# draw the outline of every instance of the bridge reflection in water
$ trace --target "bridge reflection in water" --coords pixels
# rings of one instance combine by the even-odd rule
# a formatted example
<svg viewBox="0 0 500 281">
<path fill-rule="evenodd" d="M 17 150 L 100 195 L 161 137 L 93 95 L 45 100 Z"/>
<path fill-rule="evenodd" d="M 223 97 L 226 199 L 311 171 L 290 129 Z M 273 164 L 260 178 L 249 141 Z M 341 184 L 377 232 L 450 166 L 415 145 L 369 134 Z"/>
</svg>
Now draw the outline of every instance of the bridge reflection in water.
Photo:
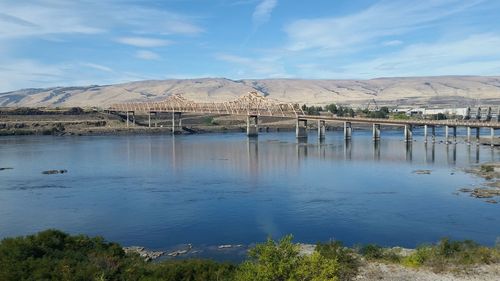
<svg viewBox="0 0 500 281">
<path fill-rule="evenodd" d="M 492 149 L 488 146 L 471 146 L 463 142 L 455 144 L 433 143 L 424 143 L 422 139 L 409 143 L 403 141 L 397 136 L 397 132 L 393 132 L 380 142 L 372 142 L 368 132 L 359 132 L 355 139 L 345 141 L 342 137 L 342 132 L 329 132 L 330 141 L 308 141 L 295 139 L 291 133 L 272 133 L 264 134 L 257 138 L 242 138 L 240 134 L 175 136 L 171 137 L 159 136 L 165 141 L 151 143 L 146 147 L 136 144 L 127 143 L 127 154 L 130 162 L 134 163 L 135 158 L 147 157 L 148 161 L 158 164 L 167 161 L 171 163 L 163 163 L 175 176 L 189 168 L 218 167 L 230 170 L 236 175 L 247 174 L 250 181 L 257 179 L 258 175 L 274 173 L 278 166 L 284 169 L 277 176 L 285 176 L 301 169 L 301 163 L 311 159 L 341 164 L 352 161 L 358 163 L 362 162 L 375 164 L 381 162 L 398 165 L 449 167 L 466 167 L 481 162 L 498 160 L 500 152 L 498 149 Z M 218 138 L 228 138 L 232 141 L 219 143 Z"/>
</svg>

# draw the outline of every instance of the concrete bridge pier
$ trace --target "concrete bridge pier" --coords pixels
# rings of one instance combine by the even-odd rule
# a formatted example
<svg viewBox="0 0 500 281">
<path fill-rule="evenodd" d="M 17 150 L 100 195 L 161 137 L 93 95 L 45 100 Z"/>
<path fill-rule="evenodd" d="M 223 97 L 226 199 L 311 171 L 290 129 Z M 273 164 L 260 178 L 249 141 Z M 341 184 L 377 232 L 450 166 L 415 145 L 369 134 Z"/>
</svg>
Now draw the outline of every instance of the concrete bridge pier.
<svg viewBox="0 0 500 281">
<path fill-rule="evenodd" d="M 476 129 L 476 145 L 479 145 L 480 141 L 480 129 L 478 126 Z"/>
<path fill-rule="evenodd" d="M 413 126 L 410 124 L 406 124 L 404 128 L 404 136 L 405 142 L 412 142 L 413 132 Z"/>
<path fill-rule="evenodd" d="M 470 145 L 471 143 L 471 132 L 472 128 L 471 127 L 467 127 L 467 144 Z"/>
<path fill-rule="evenodd" d="M 448 144 L 449 144 L 449 127 L 447 124 L 445 127 L 445 143 Z"/>
<path fill-rule="evenodd" d="M 319 140 L 323 140 L 325 139 L 326 131 L 326 121 L 324 120 L 318 120 L 318 138 Z"/>
<path fill-rule="evenodd" d="M 301 139 L 306 139 L 307 137 L 307 119 L 302 119 L 298 118 L 296 122 L 296 138 Z"/>
<path fill-rule="evenodd" d="M 182 118 L 181 120 L 182 113 L 180 112 L 173 112 L 172 115 L 172 134 L 180 134 L 182 131 Z"/>
<path fill-rule="evenodd" d="M 494 147 L 495 142 L 494 144 L 495 132 L 495 128 L 491 128 L 490 131 L 491 129 L 491 137 L 490 135 L 491 139 L 491 147 Z"/>
<path fill-rule="evenodd" d="M 344 122 L 344 139 L 346 140 L 350 140 L 352 137 L 352 126 L 351 122 Z"/>
<path fill-rule="evenodd" d="M 380 128 L 380 124 L 375 124 L 374 122 L 373 126 L 373 130 L 372 133 L 373 141 L 377 142 L 378 141 L 380 140 L 380 136 L 381 132 Z"/>
<path fill-rule="evenodd" d="M 456 144 L 457 142 L 457 127 L 455 126 L 452 127 L 453 137 L 453 143 Z"/>
<path fill-rule="evenodd" d="M 424 125 L 424 143 L 427 143 L 428 135 L 428 125 Z"/>
<path fill-rule="evenodd" d="M 436 128 L 435 126 L 431 126 L 431 130 L 432 138 L 431 136 L 432 140 L 432 143 L 435 143 L 436 137 Z"/>
<path fill-rule="evenodd" d="M 257 137 L 259 129 L 258 128 L 258 116 L 256 115 L 248 115 L 247 118 L 247 136 L 250 137 Z"/>
<path fill-rule="evenodd" d="M 128 129 L 130 122 L 131 121 L 132 121 L 132 125 L 135 125 L 135 112 L 133 111 L 126 111 L 126 125 Z M 130 115 L 131 113 L 132 117 L 131 119 Z"/>
</svg>

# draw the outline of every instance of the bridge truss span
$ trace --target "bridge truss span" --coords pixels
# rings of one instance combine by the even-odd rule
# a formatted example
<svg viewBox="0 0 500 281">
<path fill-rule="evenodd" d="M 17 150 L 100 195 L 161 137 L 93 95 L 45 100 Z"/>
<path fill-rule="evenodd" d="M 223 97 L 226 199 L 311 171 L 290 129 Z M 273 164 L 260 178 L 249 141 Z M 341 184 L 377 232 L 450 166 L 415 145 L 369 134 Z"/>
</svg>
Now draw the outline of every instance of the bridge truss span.
<svg viewBox="0 0 500 281">
<path fill-rule="evenodd" d="M 147 113 L 154 112 L 182 112 L 191 113 L 214 114 L 242 115 L 245 116 L 262 116 L 277 117 L 294 118 L 305 115 L 299 104 L 285 103 L 264 97 L 255 92 L 251 92 L 233 101 L 221 102 L 197 102 L 189 100 L 180 95 L 172 95 L 163 101 L 155 102 L 148 102 L 126 103 L 114 104 L 109 107 L 108 111 L 131 112 L 143 112 Z"/>
</svg>

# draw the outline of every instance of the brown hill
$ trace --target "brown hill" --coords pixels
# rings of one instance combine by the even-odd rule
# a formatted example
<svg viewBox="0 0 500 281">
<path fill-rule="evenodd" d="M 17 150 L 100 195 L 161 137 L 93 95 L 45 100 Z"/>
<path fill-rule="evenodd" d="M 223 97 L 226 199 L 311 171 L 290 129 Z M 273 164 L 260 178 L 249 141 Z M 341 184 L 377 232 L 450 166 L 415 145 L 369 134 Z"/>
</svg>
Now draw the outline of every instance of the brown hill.
<svg viewBox="0 0 500 281">
<path fill-rule="evenodd" d="M 198 101 L 213 101 L 232 100 L 250 91 L 255 91 L 274 99 L 299 103 L 322 105 L 332 103 L 363 105 L 374 99 L 380 104 L 395 105 L 448 105 L 457 106 L 483 104 L 492 105 L 500 105 L 500 77 L 462 76 L 444 76 L 442 77 L 383 78 L 367 80 L 313 80 L 291 79 L 235 80 L 220 78 L 161 80 L 133 82 L 121 84 L 100 86 L 68 87 L 61 87 L 41 89 L 27 89 L 4 93 L 0 93 L 0 106 L 16 107 L 21 106 L 94 106 L 103 107 L 118 102 L 145 101 L 154 101 L 161 100 L 172 94 L 182 93 L 186 98 Z"/>
</svg>

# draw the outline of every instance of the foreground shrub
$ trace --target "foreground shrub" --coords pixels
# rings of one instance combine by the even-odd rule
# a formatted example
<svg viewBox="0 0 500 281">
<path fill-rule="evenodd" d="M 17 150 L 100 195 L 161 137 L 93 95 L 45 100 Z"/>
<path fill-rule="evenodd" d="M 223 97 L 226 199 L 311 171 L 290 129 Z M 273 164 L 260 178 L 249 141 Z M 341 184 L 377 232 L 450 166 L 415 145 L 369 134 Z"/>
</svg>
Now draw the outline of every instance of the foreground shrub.
<svg viewBox="0 0 500 281">
<path fill-rule="evenodd" d="M 498 248 L 490 248 L 482 246 L 470 240 L 458 241 L 451 241 L 447 238 L 443 238 L 437 245 L 426 245 L 418 247 L 414 253 L 402 260 L 402 263 L 407 266 L 414 267 L 426 266 L 430 267 L 436 271 L 442 271 L 451 267 L 460 267 L 477 264 L 488 264 L 500 262 L 500 252 Z"/>
<path fill-rule="evenodd" d="M 340 241 L 332 241 L 328 243 L 318 243 L 316 247 L 316 251 L 322 256 L 328 259 L 335 260 L 338 264 L 339 269 L 337 273 L 340 280 L 351 280 L 358 274 L 358 270 L 360 263 L 358 256 L 355 251 L 342 245 L 344 244 Z"/>
<path fill-rule="evenodd" d="M 166 261 L 158 263 L 147 264 L 137 255 L 126 255 L 119 244 L 110 243 L 99 237 L 91 238 L 82 235 L 74 236 L 55 230 L 47 230 L 31 236 L 4 239 L 0 244 L 0 281 L 45 280 L 133 280 L 197 281 L 227 281 L 232 280 L 235 269 L 234 265 L 201 260 L 173 261 Z"/>
<path fill-rule="evenodd" d="M 157 263 L 148 264 L 146 274 L 139 280 L 153 280 L 176 281 L 182 280 L 185 281 L 230 281 L 234 280 L 234 274 L 237 266 L 227 263 L 219 263 L 214 261 L 204 260 L 183 260 L 181 261 L 168 261 Z"/>
<path fill-rule="evenodd" d="M 286 236 L 278 242 L 268 239 L 264 244 L 259 244 L 254 248 L 249 251 L 249 260 L 241 264 L 236 276 L 235 280 L 242 281 L 290 281 L 294 280 L 311 281 L 334 281 L 339 280 L 339 263 L 334 259 L 328 258 L 316 252 L 308 256 L 303 256 L 299 254 L 299 246 L 292 243 L 292 236 Z"/>
<path fill-rule="evenodd" d="M 5 239 L 0 243 L 0 280 L 92 280 L 100 278 L 106 280 L 121 280 L 124 273 L 132 277 L 140 271 L 134 264 L 142 267 L 142 261 L 135 257 L 128 257 L 118 244 L 105 242 L 101 237 L 91 238 L 84 236 L 72 236 L 56 230 L 47 230 L 31 236 Z"/>
</svg>

